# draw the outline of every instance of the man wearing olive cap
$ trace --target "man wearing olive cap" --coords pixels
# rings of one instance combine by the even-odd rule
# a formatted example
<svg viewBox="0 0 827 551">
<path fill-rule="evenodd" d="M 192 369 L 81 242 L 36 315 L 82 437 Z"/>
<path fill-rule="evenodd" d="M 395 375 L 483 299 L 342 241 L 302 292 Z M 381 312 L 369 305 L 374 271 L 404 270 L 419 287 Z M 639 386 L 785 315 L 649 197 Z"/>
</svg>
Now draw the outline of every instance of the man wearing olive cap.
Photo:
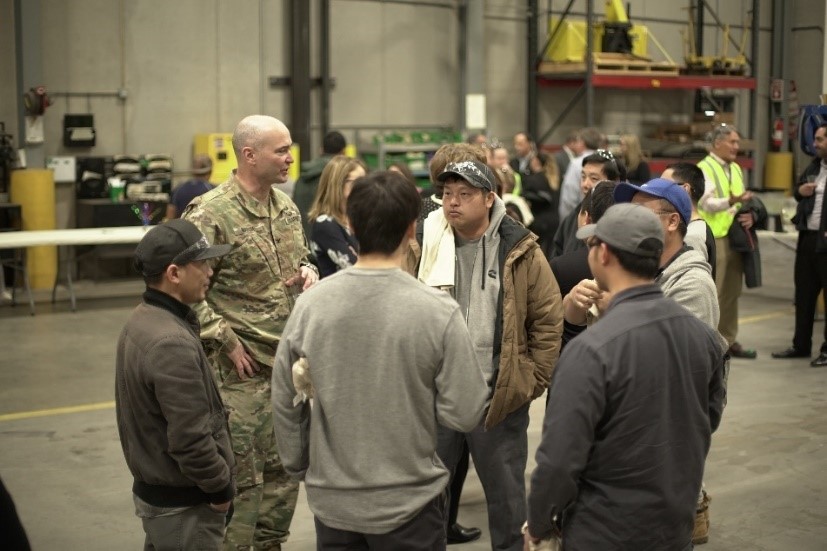
<svg viewBox="0 0 827 551">
<path fill-rule="evenodd" d="M 590 268 L 600 288 L 614 295 L 600 321 L 568 343 L 552 379 L 541 441 L 536 454 L 537 467 L 532 475 L 526 539 L 535 543 L 561 530 L 564 548 L 633 550 L 646 549 L 690 550 L 696 502 L 712 432 L 719 425 L 725 393 L 722 377 L 724 352 L 715 331 L 664 294 L 655 280 L 664 246 L 664 231 L 659 217 L 643 205 L 616 204 L 595 224 L 583 226 L 576 237 L 587 240 Z"/>
<path fill-rule="evenodd" d="M 222 545 L 227 514 L 235 494 L 232 473 L 234 461 L 225 411 L 200 340 L 198 320 L 190 305 L 203 301 L 213 272 L 206 260 L 228 254 L 231 245 L 212 246 L 191 222 L 175 219 L 150 230 L 136 247 L 135 264 L 147 285 L 142 302 L 132 313 L 119 338 L 116 363 L 116 414 L 123 453 L 133 477 L 133 496 L 137 515 L 142 519 L 146 549 L 169 549 L 176 548 L 218 550 Z"/>
<path fill-rule="evenodd" d="M 438 453 L 445 466 L 453 473 L 466 440 L 485 492 L 492 550 L 522 550 L 521 528 L 526 511 L 524 474 L 527 460 L 527 432 L 530 402 L 544 393 L 559 353 L 563 316 L 559 289 L 534 234 L 506 215 L 505 205 L 495 192 L 495 176 L 486 165 L 474 160 L 449 163 L 437 178 L 443 193 L 442 209 L 432 212 L 418 231 L 423 250 L 412 272 L 427 285 L 446 289 L 457 300 L 471 335 L 478 360 L 490 388 L 488 411 L 483 422 L 469 432 L 463 433 L 440 427 Z"/>
</svg>

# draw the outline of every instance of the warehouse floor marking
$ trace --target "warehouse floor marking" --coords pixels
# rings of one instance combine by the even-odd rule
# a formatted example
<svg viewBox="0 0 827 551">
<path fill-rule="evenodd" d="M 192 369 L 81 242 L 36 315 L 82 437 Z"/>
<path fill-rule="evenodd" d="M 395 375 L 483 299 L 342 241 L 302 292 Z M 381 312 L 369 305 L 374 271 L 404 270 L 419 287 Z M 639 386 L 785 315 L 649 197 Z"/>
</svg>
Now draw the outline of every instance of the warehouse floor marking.
<svg viewBox="0 0 827 551">
<path fill-rule="evenodd" d="M 106 402 L 92 403 L 73 406 L 54 408 L 3 414 L 0 415 L 0 422 L 6 421 L 10 421 L 40 417 L 77 413 L 107 409 L 111 409 L 115 407 L 115 401 L 108 401 Z"/>
<path fill-rule="evenodd" d="M 74 406 L 63 407 L 20 412 L 4 414 L 0 414 L 0 422 L 11 421 L 41 417 L 85 412 L 92 411 L 110 409 L 115 407 L 115 401 L 104 402 L 85 404 Z M 746 324 L 778 318 L 794 314 L 794 308 L 781 310 L 739 318 L 739 324 Z"/>
</svg>

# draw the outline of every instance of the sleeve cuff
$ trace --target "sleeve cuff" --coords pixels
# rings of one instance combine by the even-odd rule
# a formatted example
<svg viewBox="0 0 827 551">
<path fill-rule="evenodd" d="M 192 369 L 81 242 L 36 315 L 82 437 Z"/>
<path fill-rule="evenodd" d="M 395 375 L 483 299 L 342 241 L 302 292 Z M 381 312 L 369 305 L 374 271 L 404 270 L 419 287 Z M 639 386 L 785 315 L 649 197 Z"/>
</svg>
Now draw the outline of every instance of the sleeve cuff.
<svg viewBox="0 0 827 551">
<path fill-rule="evenodd" d="M 211 493 L 207 493 L 208 498 L 210 503 L 216 504 L 219 503 L 224 503 L 233 499 L 235 494 L 235 488 L 232 480 L 228 485 L 218 492 Z"/>
</svg>

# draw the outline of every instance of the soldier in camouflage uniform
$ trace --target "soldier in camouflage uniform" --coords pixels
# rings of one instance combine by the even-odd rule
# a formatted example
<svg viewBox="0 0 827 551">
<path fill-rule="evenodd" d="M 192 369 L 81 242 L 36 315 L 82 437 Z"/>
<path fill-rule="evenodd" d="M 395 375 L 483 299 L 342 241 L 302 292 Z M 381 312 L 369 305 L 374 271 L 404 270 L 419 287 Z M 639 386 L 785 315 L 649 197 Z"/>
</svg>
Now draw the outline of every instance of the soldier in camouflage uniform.
<svg viewBox="0 0 827 551">
<path fill-rule="evenodd" d="M 278 550 L 287 538 L 298 495 L 298 483 L 287 476 L 277 455 L 270 404 L 270 383 L 273 358 L 283 329 L 297 294 L 318 281 L 318 273 L 311 263 L 299 213 L 292 201 L 271 184 L 285 182 L 293 159 L 290 153 L 291 137 L 285 125 L 272 117 L 254 115 L 241 120 L 233 134 L 233 146 L 239 166 L 226 183 L 192 201 L 185 211 L 184 218 L 194 223 L 212 244 L 233 244 L 233 250 L 217 262 L 206 300 L 196 307 L 202 327 L 201 335 L 226 407 L 229 412 L 229 425 L 237 466 L 235 512 L 226 534 L 225 550 Z"/>
</svg>

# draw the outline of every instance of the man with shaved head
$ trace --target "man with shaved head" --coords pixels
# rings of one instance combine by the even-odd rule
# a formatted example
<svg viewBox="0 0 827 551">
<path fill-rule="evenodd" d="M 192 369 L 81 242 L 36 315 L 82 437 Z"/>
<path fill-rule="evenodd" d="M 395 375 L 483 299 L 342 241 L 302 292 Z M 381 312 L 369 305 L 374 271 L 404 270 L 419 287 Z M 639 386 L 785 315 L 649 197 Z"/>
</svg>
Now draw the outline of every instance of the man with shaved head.
<svg viewBox="0 0 827 551">
<path fill-rule="evenodd" d="M 228 181 L 191 202 L 184 214 L 213 244 L 232 244 L 232 250 L 212 267 L 214 272 L 206 299 L 196 307 L 201 325 L 201 334 L 223 401 L 229 413 L 230 433 L 237 466 L 235 511 L 226 533 L 225 550 L 249 549 L 266 550 L 281 549 L 281 543 L 286 541 L 298 494 L 298 483 L 288 478 L 277 453 L 270 403 L 270 386 L 273 358 L 285 324 L 298 294 L 318 281 L 318 272 L 312 264 L 298 209 L 290 199 L 272 186 L 287 181 L 289 167 L 294 162 L 290 152 L 292 142 L 289 130 L 282 122 L 269 116 L 253 115 L 245 118 L 236 126 L 232 141 L 238 164 Z"/>
</svg>

